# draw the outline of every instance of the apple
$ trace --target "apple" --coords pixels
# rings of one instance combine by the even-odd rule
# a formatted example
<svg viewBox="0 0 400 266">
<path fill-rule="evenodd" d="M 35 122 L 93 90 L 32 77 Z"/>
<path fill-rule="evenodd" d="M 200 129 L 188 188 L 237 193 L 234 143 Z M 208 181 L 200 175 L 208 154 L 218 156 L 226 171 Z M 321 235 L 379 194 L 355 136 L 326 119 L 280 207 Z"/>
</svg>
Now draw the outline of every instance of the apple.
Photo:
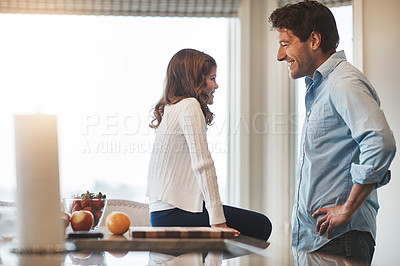
<svg viewBox="0 0 400 266">
<path fill-rule="evenodd" d="M 72 213 L 70 221 L 71 222 L 71 226 L 74 231 L 89 231 L 93 226 L 94 221 L 94 217 L 92 213 L 90 211 L 84 210 L 80 210 L 82 211 L 76 211 Z"/>
<path fill-rule="evenodd" d="M 62 211 L 61 213 L 62 219 L 64 223 L 65 229 L 68 227 L 70 220 L 70 215 L 66 212 Z"/>
</svg>

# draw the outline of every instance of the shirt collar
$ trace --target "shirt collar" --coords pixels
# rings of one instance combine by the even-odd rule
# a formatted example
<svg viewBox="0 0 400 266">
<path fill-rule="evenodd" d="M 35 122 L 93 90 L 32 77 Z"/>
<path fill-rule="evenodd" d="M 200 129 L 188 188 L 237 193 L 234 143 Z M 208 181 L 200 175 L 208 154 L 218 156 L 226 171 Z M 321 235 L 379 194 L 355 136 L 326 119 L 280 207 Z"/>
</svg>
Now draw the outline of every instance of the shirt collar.
<svg viewBox="0 0 400 266">
<path fill-rule="evenodd" d="M 339 64 L 343 61 L 346 61 L 346 57 L 344 51 L 342 50 L 331 55 L 315 72 L 312 79 L 308 77 L 304 78 L 307 86 L 308 87 L 310 83 L 314 82 L 317 85 L 323 77 L 325 77 L 333 71 L 336 67 Z"/>
</svg>

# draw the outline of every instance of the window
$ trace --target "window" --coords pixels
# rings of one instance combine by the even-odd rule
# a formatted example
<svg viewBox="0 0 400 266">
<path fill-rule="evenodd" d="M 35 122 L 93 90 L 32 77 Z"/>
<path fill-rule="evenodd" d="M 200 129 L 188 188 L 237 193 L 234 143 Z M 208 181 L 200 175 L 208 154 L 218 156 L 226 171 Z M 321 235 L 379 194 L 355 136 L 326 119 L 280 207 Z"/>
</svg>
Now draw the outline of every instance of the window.
<svg viewBox="0 0 400 266">
<path fill-rule="evenodd" d="M 0 84 L 2 95 L 0 99 L 0 121 L 3 126 L 0 132 L 1 149 L 0 154 L 0 171 L 2 182 L 0 190 L 1 200 L 15 200 L 15 167 L 13 115 L 34 113 L 57 114 L 58 123 L 59 156 L 61 196 L 68 196 L 87 190 L 106 193 L 108 198 L 120 198 L 141 201 L 148 201 L 144 194 L 147 177 L 147 169 L 155 132 L 148 127 L 150 110 L 161 96 L 167 65 L 172 55 L 182 48 L 193 48 L 206 52 L 215 58 L 218 64 L 217 79 L 219 87 L 215 95 L 215 103 L 210 108 L 216 115 L 215 124 L 208 129 L 210 148 L 215 162 L 223 201 L 226 194 L 227 147 L 226 136 L 228 61 L 228 26 L 232 18 L 182 18 L 53 15 L 30 15 L 0 14 L 0 24 L 9 26 L 0 28 L 0 50 L 2 78 Z"/>
</svg>

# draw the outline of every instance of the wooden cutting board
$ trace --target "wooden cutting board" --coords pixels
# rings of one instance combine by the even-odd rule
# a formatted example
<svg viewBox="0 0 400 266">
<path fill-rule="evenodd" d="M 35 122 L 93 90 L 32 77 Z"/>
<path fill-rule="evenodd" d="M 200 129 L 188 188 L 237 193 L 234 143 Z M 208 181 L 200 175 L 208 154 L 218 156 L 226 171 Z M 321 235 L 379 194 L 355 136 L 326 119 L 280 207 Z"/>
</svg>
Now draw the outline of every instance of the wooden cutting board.
<svg viewBox="0 0 400 266">
<path fill-rule="evenodd" d="M 200 227 L 130 227 L 130 231 L 133 238 L 230 238 L 234 237 L 235 233 L 233 230 L 222 228 Z"/>
</svg>

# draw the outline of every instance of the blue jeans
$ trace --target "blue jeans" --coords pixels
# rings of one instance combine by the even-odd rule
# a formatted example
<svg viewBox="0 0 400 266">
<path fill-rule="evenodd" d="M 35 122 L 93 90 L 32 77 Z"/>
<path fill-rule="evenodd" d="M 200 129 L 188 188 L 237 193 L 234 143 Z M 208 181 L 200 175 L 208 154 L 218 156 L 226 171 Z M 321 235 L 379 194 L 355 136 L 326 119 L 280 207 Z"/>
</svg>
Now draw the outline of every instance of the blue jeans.
<svg viewBox="0 0 400 266">
<path fill-rule="evenodd" d="M 350 231 L 332 240 L 328 243 L 316 251 L 317 252 L 331 255 L 345 258 L 360 264 L 363 265 L 370 265 L 372 260 L 375 248 L 375 242 L 373 238 L 369 232 L 359 231 Z"/>
<path fill-rule="evenodd" d="M 267 241 L 272 231 L 272 225 L 269 219 L 264 215 L 256 212 L 224 205 L 223 210 L 225 215 L 227 226 L 236 229 L 243 235 L 249 236 Z M 150 219 L 151 225 L 155 227 L 164 226 L 190 226 L 209 227 L 209 216 L 205 207 L 203 207 L 203 211 L 198 213 L 189 212 L 176 208 L 167 210 L 151 212 L 150 215 Z"/>
</svg>

